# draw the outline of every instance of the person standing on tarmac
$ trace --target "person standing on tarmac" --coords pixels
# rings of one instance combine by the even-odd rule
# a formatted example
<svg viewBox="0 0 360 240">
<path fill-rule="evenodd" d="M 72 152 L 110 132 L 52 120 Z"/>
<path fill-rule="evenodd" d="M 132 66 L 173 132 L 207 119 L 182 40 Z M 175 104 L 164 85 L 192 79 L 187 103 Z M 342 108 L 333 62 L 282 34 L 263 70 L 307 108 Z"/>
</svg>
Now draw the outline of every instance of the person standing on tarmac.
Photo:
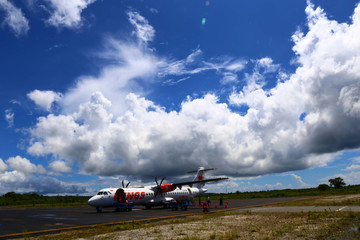
<svg viewBox="0 0 360 240">
<path fill-rule="evenodd" d="M 203 211 L 204 213 L 207 212 L 205 213 L 209 212 L 209 208 L 208 204 L 204 202 L 203 205 Z"/>
<path fill-rule="evenodd" d="M 210 197 L 208 195 L 207 199 L 207 203 L 209 206 L 210 202 Z"/>
</svg>

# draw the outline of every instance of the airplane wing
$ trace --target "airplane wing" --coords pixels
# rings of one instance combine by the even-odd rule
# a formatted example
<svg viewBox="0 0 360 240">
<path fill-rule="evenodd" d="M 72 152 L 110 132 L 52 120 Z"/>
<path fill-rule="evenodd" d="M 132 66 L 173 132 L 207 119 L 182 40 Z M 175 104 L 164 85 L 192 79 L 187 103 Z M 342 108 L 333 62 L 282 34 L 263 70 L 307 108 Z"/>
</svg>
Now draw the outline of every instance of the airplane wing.
<svg viewBox="0 0 360 240">
<path fill-rule="evenodd" d="M 230 178 L 225 177 L 227 178 L 219 178 L 207 179 L 195 181 L 190 181 L 186 182 L 176 183 L 170 184 L 175 187 L 179 187 L 181 189 L 183 185 L 189 185 L 191 188 L 193 184 L 201 183 L 212 182 L 216 182 L 222 180 L 226 180 Z"/>
</svg>

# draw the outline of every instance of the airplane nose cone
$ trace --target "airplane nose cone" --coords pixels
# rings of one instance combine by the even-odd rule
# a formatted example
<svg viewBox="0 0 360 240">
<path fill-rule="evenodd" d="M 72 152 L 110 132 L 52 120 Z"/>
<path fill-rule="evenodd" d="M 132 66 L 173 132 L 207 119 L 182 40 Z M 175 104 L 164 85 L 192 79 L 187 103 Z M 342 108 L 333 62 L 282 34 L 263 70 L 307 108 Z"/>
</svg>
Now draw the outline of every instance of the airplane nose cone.
<svg viewBox="0 0 360 240">
<path fill-rule="evenodd" d="M 92 197 L 88 200 L 88 204 L 91 206 L 93 206 L 95 202 L 95 201 L 94 197 Z"/>
</svg>

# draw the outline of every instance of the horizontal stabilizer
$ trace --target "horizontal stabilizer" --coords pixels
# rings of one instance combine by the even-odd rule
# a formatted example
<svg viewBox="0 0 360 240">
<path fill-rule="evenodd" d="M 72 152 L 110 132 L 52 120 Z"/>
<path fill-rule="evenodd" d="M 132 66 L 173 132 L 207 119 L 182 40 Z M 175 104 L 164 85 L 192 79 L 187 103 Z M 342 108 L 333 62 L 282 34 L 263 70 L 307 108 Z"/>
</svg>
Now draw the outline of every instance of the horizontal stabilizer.
<svg viewBox="0 0 360 240">
<path fill-rule="evenodd" d="M 218 168 L 210 168 L 206 169 L 201 169 L 201 171 L 206 171 L 215 170 Z M 193 170 L 195 171 L 190 171 L 186 173 L 196 173 L 200 170 Z"/>
</svg>

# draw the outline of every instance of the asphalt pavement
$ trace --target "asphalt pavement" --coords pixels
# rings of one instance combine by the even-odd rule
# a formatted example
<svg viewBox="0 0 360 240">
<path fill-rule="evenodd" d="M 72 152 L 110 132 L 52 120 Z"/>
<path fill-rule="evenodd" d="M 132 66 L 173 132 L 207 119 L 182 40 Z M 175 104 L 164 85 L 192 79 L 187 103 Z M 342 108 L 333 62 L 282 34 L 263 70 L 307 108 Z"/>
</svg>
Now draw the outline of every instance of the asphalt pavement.
<svg viewBox="0 0 360 240">
<path fill-rule="evenodd" d="M 0 208 L 0 239 L 8 238 L 21 237 L 25 234 L 43 234 L 65 230 L 89 227 L 93 225 L 107 225 L 127 222 L 128 221 L 154 221 L 167 218 L 182 217 L 194 214 L 202 214 L 202 207 L 195 206 L 191 206 L 185 211 L 181 210 L 175 211 L 158 207 L 147 210 L 142 207 L 135 207 L 131 212 L 117 212 L 112 208 L 104 209 L 102 213 L 96 213 L 95 209 L 89 206 L 84 207 L 72 207 L 50 208 Z M 224 200 L 224 205 L 219 207 L 219 202 L 213 202 L 209 211 L 222 211 L 252 208 L 257 207 L 274 204 L 280 202 L 295 201 L 304 198 L 294 197 L 292 198 L 274 198 L 254 199 L 232 200 Z M 224 206 L 228 203 L 227 207 Z"/>
</svg>

